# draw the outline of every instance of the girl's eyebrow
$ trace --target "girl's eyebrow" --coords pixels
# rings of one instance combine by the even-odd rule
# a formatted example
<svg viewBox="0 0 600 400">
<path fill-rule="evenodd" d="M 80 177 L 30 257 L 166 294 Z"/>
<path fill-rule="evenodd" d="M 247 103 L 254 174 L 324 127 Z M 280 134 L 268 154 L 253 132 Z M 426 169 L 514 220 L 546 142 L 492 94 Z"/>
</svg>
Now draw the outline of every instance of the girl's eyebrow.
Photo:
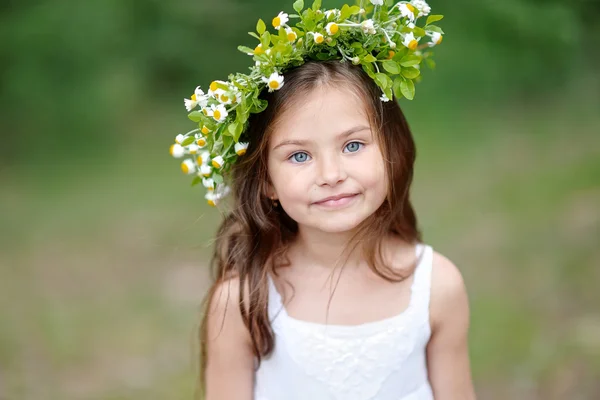
<svg viewBox="0 0 600 400">
<path fill-rule="evenodd" d="M 336 137 L 339 139 L 344 138 L 354 133 L 370 129 L 370 127 L 363 125 L 358 125 L 345 131 L 341 133 Z M 280 143 L 274 147 L 272 151 L 284 146 L 289 145 L 297 145 L 301 146 L 305 145 L 310 141 L 302 140 L 285 140 Z"/>
</svg>

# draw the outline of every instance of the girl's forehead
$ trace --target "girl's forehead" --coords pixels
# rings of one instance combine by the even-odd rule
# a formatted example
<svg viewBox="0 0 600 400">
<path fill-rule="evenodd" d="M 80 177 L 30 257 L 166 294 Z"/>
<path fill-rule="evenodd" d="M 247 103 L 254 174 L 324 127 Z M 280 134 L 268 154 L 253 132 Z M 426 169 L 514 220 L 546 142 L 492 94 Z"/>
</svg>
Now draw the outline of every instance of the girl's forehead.
<svg viewBox="0 0 600 400">
<path fill-rule="evenodd" d="M 289 105 L 285 105 L 272 132 L 273 141 L 290 137 L 307 136 L 334 135 L 359 125 L 369 126 L 366 103 L 357 92 L 343 86 L 336 88 L 328 85 L 315 88 L 311 92 L 295 95 Z"/>
</svg>

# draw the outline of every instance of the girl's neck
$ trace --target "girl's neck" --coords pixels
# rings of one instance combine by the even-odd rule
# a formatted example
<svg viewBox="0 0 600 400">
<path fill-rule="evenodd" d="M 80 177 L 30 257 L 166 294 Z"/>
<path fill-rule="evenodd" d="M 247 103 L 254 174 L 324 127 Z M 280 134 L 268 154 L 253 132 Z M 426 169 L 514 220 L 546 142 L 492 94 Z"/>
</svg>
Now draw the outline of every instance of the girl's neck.
<svg viewBox="0 0 600 400">
<path fill-rule="evenodd" d="M 346 261 L 346 267 L 360 265 L 363 258 L 361 246 L 357 246 L 353 250 L 349 245 L 351 240 L 356 232 L 352 231 L 337 233 L 329 233 L 313 229 L 300 227 L 295 241 L 292 247 L 296 259 L 301 258 L 303 264 L 323 268 L 332 268 L 339 267 L 343 261 Z"/>
</svg>

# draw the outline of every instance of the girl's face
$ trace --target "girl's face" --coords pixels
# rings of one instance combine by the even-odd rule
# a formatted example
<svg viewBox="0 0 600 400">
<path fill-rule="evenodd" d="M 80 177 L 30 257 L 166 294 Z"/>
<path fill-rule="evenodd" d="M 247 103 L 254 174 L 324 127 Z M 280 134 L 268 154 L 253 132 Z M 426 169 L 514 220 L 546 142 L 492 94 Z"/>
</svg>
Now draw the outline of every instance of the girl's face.
<svg viewBox="0 0 600 400">
<path fill-rule="evenodd" d="M 332 233 L 349 231 L 355 228 L 381 206 L 387 194 L 388 182 L 382 153 L 365 112 L 365 107 L 356 95 L 344 88 L 321 87 L 314 90 L 283 113 L 276 125 L 269 142 L 268 169 L 272 184 L 269 195 L 278 199 L 285 212 L 303 228 L 310 228 Z"/>
</svg>

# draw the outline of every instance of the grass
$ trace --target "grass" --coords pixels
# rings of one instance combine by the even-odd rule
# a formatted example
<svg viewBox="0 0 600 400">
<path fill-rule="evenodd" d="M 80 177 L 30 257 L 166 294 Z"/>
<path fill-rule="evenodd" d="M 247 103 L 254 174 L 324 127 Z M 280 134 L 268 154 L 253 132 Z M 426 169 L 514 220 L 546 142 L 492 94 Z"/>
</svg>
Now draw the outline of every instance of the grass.
<svg viewBox="0 0 600 400">
<path fill-rule="evenodd" d="M 199 303 L 207 286 L 206 273 L 210 243 L 219 216 L 204 206 L 199 190 L 189 188 L 189 180 L 177 173 L 177 164 L 166 155 L 168 141 L 150 140 L 142 149 L 135 141 L 140 135 L 128 137 L 113 159 L 94 159 L 75 166 L 65 164 L 36 170 L 5 169 L 2 174 L 0 230 L 0 399 L 186 399 L 193 395 L 196 369 L 194 337 Z M 600 279 L 600 209 L 600 119 L 588 110 L 547 106 L 532 110 L 474 110 L 431 118 L 420 112 L 409 113 L 419 148 L 414 201 L 427 242 L 452 259 L 463 272 L 470 295 L 472 311 L 471 351 L 477 390 L 481 399 L 584 399 L 600 397 L 600 315 L 597 309 L 600 299 L 596 284 Z M 169 132 L 170 118 L 156 117 L 144 126 L 133 127 L 135 132 Z"/>
</svg>

